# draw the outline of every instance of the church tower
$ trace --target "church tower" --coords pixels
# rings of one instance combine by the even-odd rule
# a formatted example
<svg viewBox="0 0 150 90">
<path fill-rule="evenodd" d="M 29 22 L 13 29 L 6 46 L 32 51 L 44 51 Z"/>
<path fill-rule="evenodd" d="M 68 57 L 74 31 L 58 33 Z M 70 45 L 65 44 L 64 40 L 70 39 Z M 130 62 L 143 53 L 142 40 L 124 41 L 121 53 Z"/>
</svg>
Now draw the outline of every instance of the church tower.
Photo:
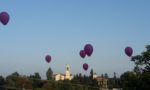
<svg viewBox="0 0 150 90">
<path fill-rule="evenodd" d="M 70 80 L 71 80 L 71 75 L 70 71 L 70 67 L 67 63 L 66 68 L 66 70 L 65 79 Z"/>
</svg>

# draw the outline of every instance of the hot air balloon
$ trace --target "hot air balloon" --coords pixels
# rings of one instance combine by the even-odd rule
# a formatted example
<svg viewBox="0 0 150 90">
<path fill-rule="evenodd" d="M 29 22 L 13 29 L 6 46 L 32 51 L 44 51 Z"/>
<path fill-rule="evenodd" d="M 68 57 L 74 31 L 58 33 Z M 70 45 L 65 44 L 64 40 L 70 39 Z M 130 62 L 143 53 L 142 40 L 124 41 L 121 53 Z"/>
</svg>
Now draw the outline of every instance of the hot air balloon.
<svg viewBox="0 0 150 90">
<path fill-rule="evenodd" d="M 132 48 L 128 46 L 128 47 L 125 48 L 125 54 L 130 57 L 132 56 L 133 50 Z"/>
<path fill-rule="evenodd" d="M 82 58 L 85 58 L 86 54 L 84 50 L 81 50 L 80 53 L 79 53 Z"/>
<path fill-rule="evenodd" d="M 83 64 L 83 68 L 86 72 L 88 69 L 88 64 L 86 63 Z"/>
<path fill-rule="evenodd" d="M 84 47 L 84 49 L 85 53 L 89 56 L 91 56 L 91 55 L 93 52 L 93 46 L 90 44 L 86 44 Z"/>
<path fill-rule="evenodd" d="M 6 25 L 9 21 L 9 14 L 6 12 L 1 12 L 0 15 L 0 20 L 3 25 Z"/>
<path fill-rule="evenodd" d="M 45 59 L 48 64 L 51 60 L 51 56 L 49 55 L 48 54 L 45 58 Z"/>
</svg>

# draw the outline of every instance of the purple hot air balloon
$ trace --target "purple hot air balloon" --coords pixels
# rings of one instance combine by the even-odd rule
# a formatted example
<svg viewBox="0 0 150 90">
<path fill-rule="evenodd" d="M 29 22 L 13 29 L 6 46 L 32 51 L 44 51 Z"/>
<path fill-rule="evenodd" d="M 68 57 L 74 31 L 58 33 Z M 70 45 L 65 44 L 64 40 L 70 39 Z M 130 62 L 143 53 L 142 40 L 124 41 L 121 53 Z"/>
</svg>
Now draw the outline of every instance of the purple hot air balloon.
<svg viewBox="0 0 150 90">
<path fill-rule="evenodd" d="M 6 25 L 9 21 L 9 14 L 6 12 L 1 12 L 0 15 L 0 20 L 3 25 Z"/>
<path fill-rule="evenodd" d="M 89 56 L 91 56 L 91 55 L 93 52 L 93 46 L 90 44 L 86 44 L 84 47 L 84 49 L 85 53 Z"/>
<path fill-rule="evenodd" d="M 83 64 L 83 68 L 86 72 L 88 69 L 88 64 L 86 63 Z"/>
<path fill-rule="evenodd" d="M 48 54 L 45 58 L 45 59 L 48 64 L 51 60 L 51 56 L 49 55 Z"/>
<path fill-rule="evenodd" d="M 132 56 L 133 50 L 132 48 L 128 46 L 128 47 L 125 48 L 125 54 L 130 57 Z"/>
<path fill-rule="evenodd" d="M 86 54 L 84 50 L 81 50 L 80 53 L 79 53 L 82 58 L 85 58 Z"/>
</svg>

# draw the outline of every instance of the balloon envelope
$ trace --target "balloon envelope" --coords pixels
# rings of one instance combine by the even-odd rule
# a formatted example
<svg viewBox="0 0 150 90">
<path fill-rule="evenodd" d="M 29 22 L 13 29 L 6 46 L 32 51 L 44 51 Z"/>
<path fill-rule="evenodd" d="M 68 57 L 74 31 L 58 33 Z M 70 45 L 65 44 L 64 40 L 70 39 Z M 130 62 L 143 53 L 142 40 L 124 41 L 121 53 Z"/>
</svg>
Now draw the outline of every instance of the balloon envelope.
<svg viewBox="0 0 150 90">
<path fill-rule="evenodd" d="M 84 47 L 84 49 L 85 53 L 89 56 L 91 56 L 91 55 L 93 52 L 93 46 L 90 44 L 86 44 Z"/>
<path fill-rule="evenodd" d="M 88 64 L 86 63 L 83 64 L 83 68 L 86 72 L 88 69 Z"/>
<path fill-rule="evenodd" d="M 0 20 L 3 25 L 6 25 L 9 21 L 9 14 L 6 12 L 1 12 L 0 15 Z"/>
<path fill-rule="evenodd" d="M 48 64 L 51 60 L 51 56 L 49 55 L 48 54 L 45 58 L 45 59 Z"/>
<path fill-rule="evenodd" d="M 85 58 L 86 54 L 84 50 L 81 50 L 80 53 L 79 53 L 82 58 Z"/>
<path fill-rule="evenodd" d="M 130 57 L 132 56 L 133 50 L 132 48 L 128 46 L 128 47 L 125 48 L 125 54 Z"/>
</svg>

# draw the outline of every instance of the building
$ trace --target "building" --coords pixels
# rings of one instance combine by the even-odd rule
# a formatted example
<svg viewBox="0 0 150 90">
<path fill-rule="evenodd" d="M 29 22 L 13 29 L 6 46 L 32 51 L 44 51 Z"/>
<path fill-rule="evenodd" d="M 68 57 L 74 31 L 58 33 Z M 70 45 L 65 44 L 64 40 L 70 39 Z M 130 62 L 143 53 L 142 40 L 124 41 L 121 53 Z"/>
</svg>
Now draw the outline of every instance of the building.
<svg viewBox="0 0 150 90">
<path fill-rule="evenodd" d="M 56 74 L 54 75 L 55 81 L 64 80 L 65 79 L 64 75 L 65 76 L 64 74 Z"/>
<path fill-rule="evenodd" d="M 55 79 L 55 81 L 64 80 L 72 80 L 72 78 L 73 78 L 71 73 L 70 70 L 70 65 L 67 64 L 66 67 L 65 74 L 60 74 L 62 73 L 58 74 L 55 74 L 53 75 Z"/>
<path fill-rule="evenodd" d="M 93 79 L 96 79 L 97 78 L 97 74 L 95 72 L 93 75 Z"/>
<path fill-rule="evenodd" d="M 108 79 L 107 79 L 103 77 L 99 76 L 98 77 L 96 73 L 93 74 L 93 79 L 96 79 L 98 82 L 98 84 L 100 87 L 101 88 L 107 89 L 108 87 Z"/>
<path fill-rule="evenodd" d="M 96 78 L 98 82 L 98 85 L 102 88 L 108 88 L 108 79 L 104 78 L 104 77 L 99 76 Z"/>
</svg>

